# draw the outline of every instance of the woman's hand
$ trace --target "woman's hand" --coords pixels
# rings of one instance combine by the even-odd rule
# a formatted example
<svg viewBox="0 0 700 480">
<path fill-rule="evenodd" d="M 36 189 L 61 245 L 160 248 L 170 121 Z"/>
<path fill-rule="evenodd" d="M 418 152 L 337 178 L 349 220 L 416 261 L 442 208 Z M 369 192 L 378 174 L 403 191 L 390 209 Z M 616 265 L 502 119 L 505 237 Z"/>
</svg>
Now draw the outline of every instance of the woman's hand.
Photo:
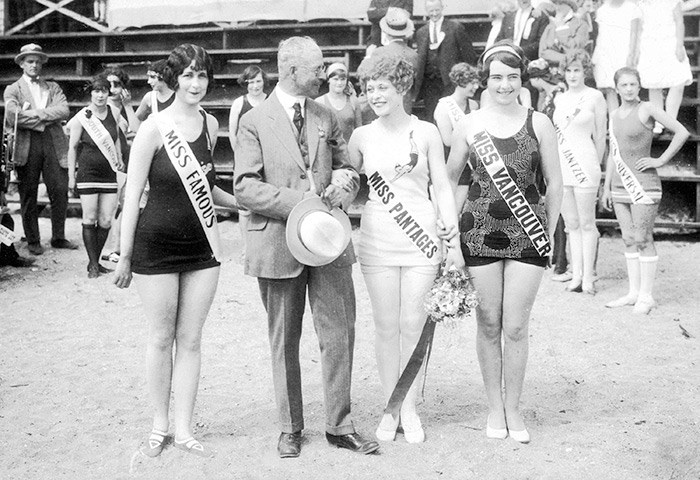
<svg viewBox="0 0 700 480">
<path fill-rule="evenodd" d="M 612 198 L 611 191 L 609 188 L 605 188 L 604 187 L 602 196 L 600 201 L 603 208 L 608 211 L 612 210 Z"/>
<path fill-rule="evenodd" d="M 438 219 L 436 223 L 437 225 L 437 234 L 440 239 L 448 243 L 456 236 L 460 233 L 458 229 L 455 225 L 450 225 L 449 228 L 444 225 L 443 219 Z"/>
<path fill-rule="evenodd" d="M 465 262 L 460 248 L 448 247 L 445 260 L 445 269 L 448 270 L 453 266 L 459 269 L 463 270 L 465 267 Z"/>
<path fill-rule="evenodd" d="M 132 277 L 131 269 L 130 264 L 130 260 L 126 260 L 123 256 L 121 256 L 114 273 L 113 279 L 113 283 L 119 288 L 128 288 L 130 284 Z"/>
<path fill-rule="evenodd" d="M 352 192 L 354 188 L 355 184 L 354 176 L 349 170 L 345 169 L 338 169 L 332 171 L 331 184 L 336 186 L 348 192 Z"/>
<path fill-rule="evenodd" d="M 661 160 L 657 158 L 647 157 L 643 157 L 635 162 L 635 167 L 640 171 L 642 171 L 653 168 L 657 168 L 665 164 Z"/>
<path fill-rule="evenodd" d="M 70 175 L 69 173 L 68 184 L 68 189 L 72 191 L 75 190 L 76 184 L 76 180 L 75 175 Z"/>
</svg>

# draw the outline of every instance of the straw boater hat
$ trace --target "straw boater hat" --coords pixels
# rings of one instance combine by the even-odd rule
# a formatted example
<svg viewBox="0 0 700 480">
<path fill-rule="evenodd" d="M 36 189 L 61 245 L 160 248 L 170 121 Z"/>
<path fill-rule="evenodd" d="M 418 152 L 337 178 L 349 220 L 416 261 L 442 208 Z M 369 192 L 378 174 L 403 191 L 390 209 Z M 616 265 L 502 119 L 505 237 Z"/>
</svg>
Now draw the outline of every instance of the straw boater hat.
<svg viewBox="0 0 700 480">
<path fill-rule="evenodd" d="M 34 43 L 33 43 L 22 46 L 19 54 L 15 56 L 14 62 L 19 65 L 27 55 L 36 55 L 41 58 L 42 63 L 46 63 L 48 60 L 48 56 L 43 51 L 42 47 Z"/>
<path fill-rule="evenodd" d="M 331 263 L 343 253 L 350 242 L 351 228 L 348 216 L 338 208 L 334 208 L 330 211 L 321 198 L 316 196 L 304 200 L 295 206 L 287 219 L 286 232 L 287 244 L 292 254 L 300 263 L 310 266 L 322 266 Z"/>
<path fill-rule="evenodd" d="M 414 25 L 410 18 L 409 12 L 404 9 L 395 7 L 389 7 L 385 16 L 380 21 L 380 27 L 383 32 L 389 35 L 397 37 L 410 37 L 414 32 Z"/>
</svg>

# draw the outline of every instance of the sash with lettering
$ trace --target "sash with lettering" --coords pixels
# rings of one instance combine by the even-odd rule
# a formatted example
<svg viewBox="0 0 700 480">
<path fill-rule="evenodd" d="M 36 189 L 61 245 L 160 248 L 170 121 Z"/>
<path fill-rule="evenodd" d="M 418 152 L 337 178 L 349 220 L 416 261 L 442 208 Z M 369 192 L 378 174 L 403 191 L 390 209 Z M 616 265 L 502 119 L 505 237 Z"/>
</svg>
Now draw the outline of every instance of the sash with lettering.
<svg viewBox="0 0 700 480">
<path fill-rule="evenodd" d="M 609 125 L 609 135 L 610 155 L 613 159 L 615 164 L 616 170 L 620 177 L 623 185 L 630 197 L 633 204 L 651 204 L 655 203 L 646 192 L 634 174 L 625 163 L 621 156 L 618 143 L 613 131 L 613 119 L 611 114 Z"/>
<path fill-rule="evenodd" d="M 489 134 L 485 131 L 479 131 L 474 138 L 474 145 L 476 153 L 503 199 L 527 235 L 540 256 L 547 256 L 551 251 L 551 245 L 546 231 L 522 192 L 510 175 L 502 158 Z"/>
<path fill-rule="evenodd" d="M 177 130 L 173 122 L 162 114 L 156 114 L 154 118 L 163 140 L 163 146 L 186 191 L 192 205 L 205 233 L 216 260 L 221 260 L 221 249 L 213 198 L 206 176 L 190 147 Z"/>
<path fill-rule="evenodd" d="M 563 132 L 570 124 L 571 122 L 581 110 L 579 106 L 582 103 L 583 99 L 580 100 L 574 112 L 568 119 L 566 125 L 562 128 L 555 124 L 554 126 L 557 137 L 559 147 L 559 151 L 569 169 L 578 183 L 582 185 L 588 182 L 589 180 L 576 158 L 575 154 Z"/>
<path fill-rule="evenodd" d="M 450 96 L 440 99 L 440 101 L 444 102 L 448 110 L 449 117 L 451 121 L 453 128 L 467 115 L 460 108 L 454 99 Z M 469 101 L 467 98 L 467 102 Z"/>
<path fill-rule="evenodd" d="M 8 246 L 17 241 L 20 240 L 20 236 L 15 232 L 4 225 L 0 225 L 0 243 L 4 244 Z"/>
<path fill-rule="evenodd" d="M 430 234 L 428 230 L 422 227 L 408 209 L 406 204 L 402 202 L 391 187 L 391 182 L 400 177 L 401 172 L 391 181 L 387 181 L 376 171 L 368 176 L 368 183 L 378 196 L 381 203 L 393 218 L 396 223 L 412 244 L 429 260 L 433 260 L 440 251 L 441 243 Z M 385 408 L 384 413 L 393 415 L 397 419 L 402 404 L 408 391 L 416 378 L 431 348 L 436 322 L 426 321 L 419 339 L 395 387 Z"/>
<path fill-rule="evenodd" d="M 429 260 L 435 260 L 436 256 L 439 252 L 441 243 L 436 239 L 417 221 L 415 216 L 411 214 L 405 203 L 400 200 L 395 191 L 391 189 L 390 182 L 387 181 L 376 171 L 368 176 L 368 183 L 378 196 L 380 200 L 380 202 L 393 218 L 397 225 L 415 247 Z"/>
<path fill-rule="evenodd" d="M 112 139 L 109 133 L 102 123 L 96 116 L 93 111 L 86 107 L 78 111 L 77 118 L 83 127 L 103 155 L 108 161 L 113 171 L 118 173 L 121 163 L 121 154 L 119 142 L 115 143 Z M 118 121 L 118 113 L 114 120 Z M 112 109 L 112 115 L 114 115 L 114 110 Z"/>
<path fill-rule="evenodd" d="M 152 114 L 158 113 L 159 112 L 158 108 L 158 104 L 157 95 L 156 91 L 152 91 L 151 100 L 151 110 Z"/>
</svg>

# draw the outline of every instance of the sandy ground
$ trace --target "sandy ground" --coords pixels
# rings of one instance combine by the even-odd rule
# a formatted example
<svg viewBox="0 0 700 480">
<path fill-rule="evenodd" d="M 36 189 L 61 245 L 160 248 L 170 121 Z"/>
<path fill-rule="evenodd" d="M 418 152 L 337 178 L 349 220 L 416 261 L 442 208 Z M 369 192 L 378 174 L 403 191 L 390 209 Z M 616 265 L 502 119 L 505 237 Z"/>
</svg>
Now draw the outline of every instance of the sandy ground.
<svg viewBox="0 0 700 480">
<path fill-rule="evenodd" d="M 170 447 L 157 459 L 149 459 L 136 452 L 151 428 L 143 365 L 146 325 L 136 289 L 118 290 L 107 275 L 92 281 L 85 276 L 86 252 L 48 250 L 31 270 L 0 268 L 0 479 L 64 478 L 69 479 L 298 479 L 696 479 L 700 478 L 700 375 L 699 362 L 700 312 L 697 292 L 700 246 L 696 238 L 657 242 L 661 261 L 656 296 L 661 306 L 649 316 L 635 316 L 630 310 L 607 310 L 602 305 L 626 291 L 621 239 L 602 238 L 597 297 L 568 293 L 546 273 L 533 311 L 530 332 L 530 357 L 522 406 L 533 441 L 529 444 L 485 439 L 486 406 L 474 346 L 475 327 L 473 318 L 454 328 L 438 327 L 421 411 L 428 438 L 423 445 L 408 445 L 399 434 L 395 442 L 382 444 L 381 454 L 365 457 L 332 448 L 325 442 L 319 352 L 311 321 L 306 321 L 302 349 L 307 440 L 299 459 L 280 460 L 276 454 L 276 428 L 265 319 L 255 280 L 244 276 L 239 262 L 240 238 L 236 222 L 221 223 L 226 249 L 219 287 L 204 333 L 203 367 L 195 418 L 197 435 L 217 450 L 217 457 L 206 461 Z M 373 327 L 366 289 L 357 265 L 355 271 L 358 306 L 353 392 L 355 427 L 371 436 L 380 417 L 380 392 L 373 353 Z M 80 240 L 80 219 L 68 219 L 68 238 Z M 50 238 L 49 219 L 40 219 L 44 239 Z"/>
</svg>

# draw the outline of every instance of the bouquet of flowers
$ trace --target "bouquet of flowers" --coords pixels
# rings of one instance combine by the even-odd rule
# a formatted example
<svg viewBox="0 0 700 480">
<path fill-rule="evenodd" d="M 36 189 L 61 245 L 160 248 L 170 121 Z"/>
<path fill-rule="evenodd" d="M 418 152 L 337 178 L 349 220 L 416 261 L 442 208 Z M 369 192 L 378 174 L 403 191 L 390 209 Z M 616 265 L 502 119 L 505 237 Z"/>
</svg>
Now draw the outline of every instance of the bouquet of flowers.
<svg viewBox="0 0 700 480">
<path fill-rule="evenodd" d="M 459 320 L 469 315 L 472 310 L 477 306 L 478 302 L 477 294 L 466 272 L 453 266 L 435 280 L 424 301 L 424 307 L 431 321 L 436 322 L 451 322 Z"/>
</svg>

